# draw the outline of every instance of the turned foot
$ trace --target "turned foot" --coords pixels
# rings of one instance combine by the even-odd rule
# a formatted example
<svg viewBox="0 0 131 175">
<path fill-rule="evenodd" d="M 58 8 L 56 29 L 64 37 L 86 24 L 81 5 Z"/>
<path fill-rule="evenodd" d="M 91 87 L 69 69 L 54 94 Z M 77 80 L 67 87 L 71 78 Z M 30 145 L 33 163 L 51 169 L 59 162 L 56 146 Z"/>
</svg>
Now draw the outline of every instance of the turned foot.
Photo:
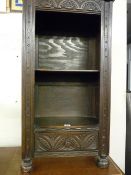
<svg viewBox="0 0 131 175">
<path fill-rule="evenodd" d="M 109 161 L 107 156 L 98 156 L 97 159 L 97 166 L 101 168 L 107 168 L 109 165 Z"/>
<path fill-rule="evenodd" d="M 25 173 L 27 173 L 31 171 L 32 169 L 32 160 L 28 158 L 27 159 L 23 159 L 22 162 L 22 171 Z"/>
</svg>

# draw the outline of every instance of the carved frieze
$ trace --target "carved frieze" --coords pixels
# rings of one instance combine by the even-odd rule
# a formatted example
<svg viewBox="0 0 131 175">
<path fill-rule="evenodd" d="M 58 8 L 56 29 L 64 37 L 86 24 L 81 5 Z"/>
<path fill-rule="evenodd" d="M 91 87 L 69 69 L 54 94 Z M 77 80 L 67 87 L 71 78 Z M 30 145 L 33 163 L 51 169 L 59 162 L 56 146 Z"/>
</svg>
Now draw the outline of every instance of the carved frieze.
<svg viewBox="0 0 131 175">
<path fill-rule="evenodd" d="M 102 2 L 104 1 L 98 0 L 36 0 L 35 4 L 36 6 L 36 8 L 45 9 L 54 9 L 54 8 L 58 10 L 64 10 L 69 9 L 67 10 L 83 11 L 83 10 L 89 12 L 100 12 L 102 8 Z"/>
<path fill-rule="evenodd" d="M 53 152 L 76 151 L 81 151 L 92 150 L 96 150 L 97 148 L 97 141 L 98 133 L 94 131 L 92 132 L 55 132 L 57 133 L 52 132 L 36 133 L 35 136 L 35 144 L 36 142 L 35 148 L 36 152 L 46 152 L 44 151 Z"/>
</svg>

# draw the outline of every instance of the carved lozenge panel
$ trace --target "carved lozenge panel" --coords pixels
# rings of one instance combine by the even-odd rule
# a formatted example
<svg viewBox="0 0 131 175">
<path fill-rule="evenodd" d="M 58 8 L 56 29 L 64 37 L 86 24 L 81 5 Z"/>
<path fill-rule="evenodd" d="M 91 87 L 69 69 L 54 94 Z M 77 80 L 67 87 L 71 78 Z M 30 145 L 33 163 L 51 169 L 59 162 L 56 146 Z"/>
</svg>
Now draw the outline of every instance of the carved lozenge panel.
<svg viewBox="0 0 131 175">
<path fill-rule="evenodd" d="M 82 132 L 72 131 L 66 131 L 62 132 L 59 131 L 55 132 L 36 132 L 35 135 L 35 151 L 38 152 L 59 152 L 76 151 L 84 151 L 93 150 L 97 150 L 98 144 L 98 132 L 96 131 L 86 131 Z"/>
</svg>

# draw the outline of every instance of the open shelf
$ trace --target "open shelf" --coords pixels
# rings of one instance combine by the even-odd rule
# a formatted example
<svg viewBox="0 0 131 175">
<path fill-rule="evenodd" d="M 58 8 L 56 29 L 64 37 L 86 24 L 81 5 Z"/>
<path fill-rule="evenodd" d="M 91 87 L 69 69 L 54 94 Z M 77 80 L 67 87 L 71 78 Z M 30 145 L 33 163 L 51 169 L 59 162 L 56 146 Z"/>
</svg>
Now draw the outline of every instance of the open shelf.
<svg viewBox="0 0 131 175">
<path fill-rule="evenodd" d="M 44 121 L 46 126 L 50 122 L 49 120 L 60 123 L 64 126 L 64 122 L 70 121 L 75 122 L 70 124 L 73 125 L 76 121 L 78 125 L 78 122 L 80 126 L 88 125 L 92 121 L 98 121 L 99 119 L 99 87 L 97 83 L 83 82 L 75 81 L 77 82 L 66 82 L 56 81 L 59 79 L 55 79 L 55 81 L 44 81 L 43 83 L 37 83 L 35 87 L 36 96 L 35 105 L 35 117 Z"/>
<path fill-rule="evenodd" d="M 100 64 L 100 16 L 98 15 L 76 14 L 52 12 L 45 12 L 37 11 L 36 14 L 36 69 L 50 70 L 57 71 L 82 71 L 87 72 L 95 70 L 99 70 Z M 43 21 L 44 18 L 44 23 Z M 86 20 L 86 25 L 85 23 Z"/>
<path fill-rule="evenodd" d="M 51 152 L 62 152 L 95 150 L 96 151 L 98 147 L 99 118 L 100 82 L 100 15 L 84 14 L 73 14 L 61 12 L 46 12 L 36 11 L 35 46 L 36 53 L 35 58 L 35 120 L 34 118 L 35 149 L 37 153 L 42 152 L 42 153 Z"/>
<path fill-rule="evenodd" d="M 64 116 L 66 117 L 37 117 L 35 118 L 36 130 L 38 131 L 42 130 L 41 131 L 45 129 L 45 130 L 47 129 L 51 130 L 56 129 L 56 130 L 61 129 L 67 129 L 69 130 L 74 129 L 79 131 L 83 130 L 87 130 L 92 129 L 98 130 L 98 120 L 97 118 L 93 116 L 92 118 L 92 116 L 84 117 L 77 117 L 79 116 L 75 117 L 76 116 L 72 117 L 68 117 Z"/>
</svg>

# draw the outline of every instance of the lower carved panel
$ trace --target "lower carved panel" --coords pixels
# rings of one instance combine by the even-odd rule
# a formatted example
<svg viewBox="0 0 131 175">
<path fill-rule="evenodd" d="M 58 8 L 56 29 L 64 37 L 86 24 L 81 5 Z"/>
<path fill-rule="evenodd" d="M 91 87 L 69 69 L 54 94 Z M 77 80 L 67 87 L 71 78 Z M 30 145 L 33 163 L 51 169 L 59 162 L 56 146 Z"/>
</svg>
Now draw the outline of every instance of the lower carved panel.
<svg viewBox="0 0 131 175">
<path fill-rule="evenodd" d="M 46 132 L 36 132 L 35 135 L 35 151 L 36 153 L 47 152 L 64 152 L 81 151 L 87 151 L 91 150 L 94 151 L 98 149 L 98 131 L 84 131 L 79 132 L 75 131 L 66 131 L 48 132 L 44 131 Z"/>
</svg>

